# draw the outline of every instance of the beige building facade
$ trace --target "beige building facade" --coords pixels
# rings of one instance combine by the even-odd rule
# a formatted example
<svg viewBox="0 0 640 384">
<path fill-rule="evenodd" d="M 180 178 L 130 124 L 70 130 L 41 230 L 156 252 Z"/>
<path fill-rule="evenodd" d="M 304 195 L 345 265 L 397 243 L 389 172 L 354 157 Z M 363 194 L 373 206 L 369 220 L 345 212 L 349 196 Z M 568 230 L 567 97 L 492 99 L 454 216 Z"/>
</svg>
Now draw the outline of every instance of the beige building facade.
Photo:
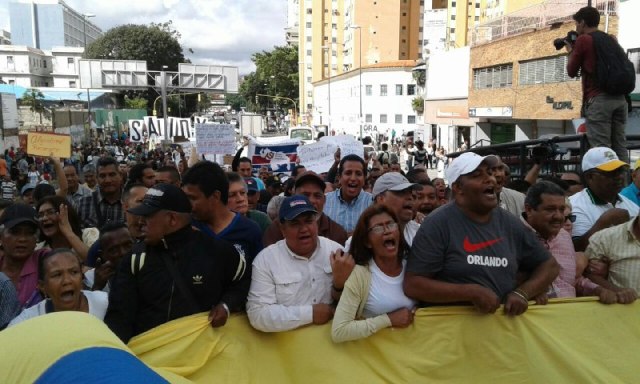
<svg viewBox="0 0 640 384">
<path fill-rule="evenodd" d="M 313 83 L 365 66 L 400 60 L 416 60 L 421 56 L 420 27 L 424 6 L 420 0 L 380 0 L 376 1 L 354 0 L 300 0 L 299 20 L 299 92 L 301 116 L 311 121 L 316 103 L 313 98 Z"/>
</svg>

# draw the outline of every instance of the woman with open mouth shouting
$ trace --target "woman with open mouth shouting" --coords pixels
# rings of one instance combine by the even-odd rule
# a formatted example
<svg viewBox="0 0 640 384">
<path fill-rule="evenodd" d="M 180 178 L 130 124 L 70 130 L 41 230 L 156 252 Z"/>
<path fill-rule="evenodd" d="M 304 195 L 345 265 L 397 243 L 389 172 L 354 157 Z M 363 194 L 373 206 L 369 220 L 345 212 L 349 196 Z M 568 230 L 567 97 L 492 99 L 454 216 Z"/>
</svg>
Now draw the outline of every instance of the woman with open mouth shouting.
<svg viewBox="0 0 640 384">
<path fill-rule="evenodd" d="M 353 235 L 350 251 L 356 263 L 355 267 L 345 284 L 332 324 L 332 336 L 334 343 L 365 338 L 386 327 L 406 328 L 413 322 L 416 302 L 404 295 L 403 284 L 406 262 L 402 257 L 405 244 L 400 232 L 397 219 L 392 211 L 383 206 L 375 205 L 365 210 L 359 220 Z"/>
<path fill-rule="evenodd" d="M 26 309 L 10 323 L 9 327 L 32 318 L 54 312 L 63 311 L 79 311 L 91 314 L 103 321 L 108 305 L 108 294 L 101 291 L 83 291 L 83 278 L 81 262 L 77 255 L 72 250 L 65 248 L 59 248 L 40 255 L 38 270 L 38 287 L 45 295 L 46 299 L 36 305 Z"/>
<path fill-rule="evenodd" d="M 38 220 L 40 224 L 40 242 L 36 249 L 45 248 L 69 248 L 76 252 L 82 261 L 86 260 L 87 255 L 89 248 L 97 238 L 99 234 L 96 228 L 89 228 L 82 231 L 79 218 L 74 208 L 70 205 L 66 199 L 58 196 L 47 196 L 37 202 L 36 208 Z"/>
</svg>

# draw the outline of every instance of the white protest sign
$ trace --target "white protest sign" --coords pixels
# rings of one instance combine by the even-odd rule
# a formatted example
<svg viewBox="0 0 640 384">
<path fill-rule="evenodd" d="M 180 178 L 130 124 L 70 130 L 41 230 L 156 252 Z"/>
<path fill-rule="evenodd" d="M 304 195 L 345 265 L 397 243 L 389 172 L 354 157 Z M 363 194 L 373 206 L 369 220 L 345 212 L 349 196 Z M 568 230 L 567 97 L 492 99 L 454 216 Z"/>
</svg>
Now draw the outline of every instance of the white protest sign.
<svg viewBox="0 0 640 384">
<path fill-rule="evenodd" d="M 354 154 L 364 159 L 364 148 L 362 142 L 357 140 L 353 136 L 347 135 L 339 135 L 337 136 L 323 136 L 319 141 L 330 143 L 340 148 L 341 152 L 341 159 L 350 154 Z"/>
<path fill-rule="evenodd" d="M 144 120 L 138 120 L 131 119 L 128 120 L 129 134 L 129 138 L 131 142 L 142 142 L 144 139 L 143 133 L 144 127 Z"/>
<path fill-rule="evenodd" d="M 325 141 L 321 141 L 310 144 L 302 145 L 297 148 L 297 153 L 300 160 L 300 164 L 305 166 L 306 169 L 318 173 L 327 172 L 333 164 L 334 160 L 334 154 L 337 148 L 333 143 Z"/>
<path fill-rule="evenodd" d="M 228 124 L 201 124 L 196 124 L 196 136 L 197 152 L 200 154 L 214 154 L 229 155 L 235 153 L 236 141 L 235 132 L 233 126 Z"/>
<path fill-rule="evenodd" d="M 291 160 L 289 158 L 285 153 L 281 152 L 275 152 L 270 162 L 270 166 L 272 170 L 276 170 L 280 168 L 282 166 L 288 166 Z"/>
</svg>

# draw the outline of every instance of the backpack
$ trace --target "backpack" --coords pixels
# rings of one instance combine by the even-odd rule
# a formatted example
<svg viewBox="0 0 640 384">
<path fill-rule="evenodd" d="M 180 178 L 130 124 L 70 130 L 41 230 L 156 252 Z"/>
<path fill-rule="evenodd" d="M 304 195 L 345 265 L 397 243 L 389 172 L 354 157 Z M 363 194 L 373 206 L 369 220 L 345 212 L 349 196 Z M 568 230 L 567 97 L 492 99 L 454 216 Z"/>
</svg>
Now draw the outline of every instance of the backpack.
<svg viewBox="0 0 640 384">
<path fill-rule="evenodd" d="M 632 63 L 623 49 L 613 37 L 602 31 L 596 31 L 591 34 L 596 54 L 596 68 L 595 79 L 599 89 L 610 95 L 626 95 L 631 93 L 635 87 L 635 69 Z"/>
</svg>

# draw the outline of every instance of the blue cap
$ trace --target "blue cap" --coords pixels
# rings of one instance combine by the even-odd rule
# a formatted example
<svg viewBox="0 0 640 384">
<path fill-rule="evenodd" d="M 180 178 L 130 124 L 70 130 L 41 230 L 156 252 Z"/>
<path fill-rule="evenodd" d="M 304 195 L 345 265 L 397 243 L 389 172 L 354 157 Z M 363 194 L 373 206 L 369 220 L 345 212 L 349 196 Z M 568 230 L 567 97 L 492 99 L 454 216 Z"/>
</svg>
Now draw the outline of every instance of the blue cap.
<svg viewBox="0 0 640 384">
<path fill-rule="evenodd" d="M 306 196 L 300 195 L 294 195 L 284 199 L 280 208 L 279 214 L 279 218 L 281 222 L 293 220 L 300 215 L 307 212 L 314 213 L 318 213 L 314 207 L 310 202 Z"/>
<path fill-rule="evenodd" d="M 253 178 L 245 178 L 244 180 L 247 187 L 247 191 L 249 194 L 254 193 L 259 191 L 256 180 Z"/>
</svg>

